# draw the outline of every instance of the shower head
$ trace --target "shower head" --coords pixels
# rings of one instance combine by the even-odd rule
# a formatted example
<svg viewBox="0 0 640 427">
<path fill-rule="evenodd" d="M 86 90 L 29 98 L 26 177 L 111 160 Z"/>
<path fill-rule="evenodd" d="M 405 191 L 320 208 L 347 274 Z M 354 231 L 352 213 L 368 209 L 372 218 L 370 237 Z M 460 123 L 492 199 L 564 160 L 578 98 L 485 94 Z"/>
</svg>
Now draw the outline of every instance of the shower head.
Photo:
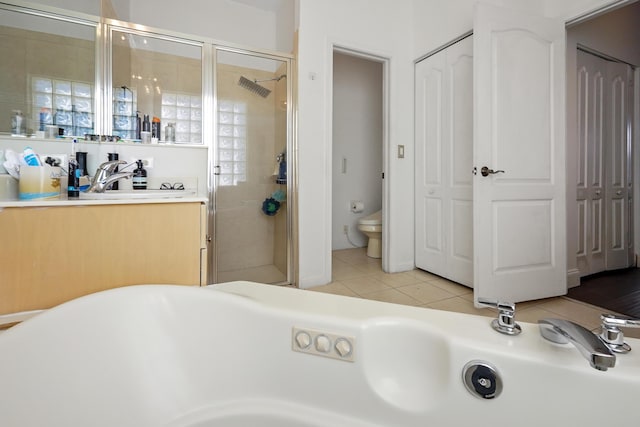
<svg viewBox="0 0 640 427">
<path fill-rule="evenodd" d="M 238 85 L 250 91 L 259 95 L 265 99 L 272 91 L 260 85 L 254 81 L 252 81 L 242 76 L 241 76 L 238 82 Z"/>
</svg>

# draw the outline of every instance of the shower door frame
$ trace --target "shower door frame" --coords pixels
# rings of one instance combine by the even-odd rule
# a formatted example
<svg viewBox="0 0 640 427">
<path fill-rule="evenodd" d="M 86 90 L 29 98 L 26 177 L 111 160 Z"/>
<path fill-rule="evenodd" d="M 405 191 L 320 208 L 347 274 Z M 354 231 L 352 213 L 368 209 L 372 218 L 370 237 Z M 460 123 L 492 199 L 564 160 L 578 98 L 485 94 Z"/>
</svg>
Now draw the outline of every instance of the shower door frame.
<svg viewBox="0 0 640 427">
<path fill-rule="evenodd" d="M 286 103 L 286 141 L 287 163 L 287 182 L 286 186 L 287 200 L 285 205 L 287 217 L 286 226 L 286 264 L 287 268 L 286 281 L 275 285 L 292 285 L 298 287 L 297 264 L 297 161 L 298 153 L 295 135 L 296 124 L 294 102 L 294 95 L 296 76 L 293 64 L 294 58 L 292 54 L 254 49 L 217 45 L 204 46 L 212 50 L 204 54 L 210 58 L 210 65 L 204 74 L 204 86 L 212 90 L 205 90 L 205 94 L 212 94 L 212 99 L 205 99 L 204 103 L 210 106 L 210 110 L 206 114 L 214 120 L 204 120 L 204 132 L 212 137 L 208 139 L 211 144 L 208 151 L 208 163 L 207 184 L 209 204 L 207 224 L 208 228 L 207 239 L 208 247 L 207 254 L 207 284 L 218 284 L 217 256 L 218 250 L 218 244 L 216 240 L 216 198 L 218 183 L 217 172 L 219 161 L 217 157 L 217 151 L 219 136 L 217 131 L 219 126 L 218 119 L 218 52 L 224 52 L 250 56 L 282 62 L 286 64 L 286 86 L 287 90 Z"/>
</svg>

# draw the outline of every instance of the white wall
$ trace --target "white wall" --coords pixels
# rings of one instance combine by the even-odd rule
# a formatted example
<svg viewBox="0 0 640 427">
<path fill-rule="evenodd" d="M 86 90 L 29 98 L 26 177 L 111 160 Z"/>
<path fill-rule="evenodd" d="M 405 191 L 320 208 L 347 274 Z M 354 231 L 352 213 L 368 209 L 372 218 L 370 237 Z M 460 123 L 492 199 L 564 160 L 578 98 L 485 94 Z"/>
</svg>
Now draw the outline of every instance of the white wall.
<svg viewBox="0 0 640 427">
<path fill-rule="evenodd" d="M 131 21 L 140 24 L 190 34 L 199 35 L 248 47 L 272 50 L 278 50 L 276 32 L 276 13 L 270 12 L 231 1 L 189 0 L 188 2 L 167 0 L 132 0 L 129 11 Z M 292 32 L 289 37 L 294 38 Z"/>
<path fill-rule="evenodd" d="M 401 271 L 413 268 L 413 89 L 412 41 L 411 25 L 412 3 L 408 1 L 386 0 L 299 0 L 298 110 L 299 182 L 299 286 L 303 288 L 326 283 L 331 280 L 331 230 L 332 110 L 332 45 L 337 45 L 389 58 L 389 113 L 390 121 L 388 130 L 389 148 L 402 143 L 406 148 L 406 159 L 388 158 L 385 173 L 389 190 L 385 201 L 389 238 L 385 244 L 388 248 L 388 263 L 382 267 L 390 271 Z"/>
<path fill-rule="evenodd" d="M 276 33 L 276 38 L 275 49 L 281 52 L 293 53 L 294 45 L 294 33 L 297 26 L 295 17 L 296 15 L 295 4 L 296 4 L 294 0 L 284 1 L 281 7 L 276 13 L 275 29 Z"/>
<path fill-rule="evenodd" d="M 473 29 L 473 11 L 476 0 L 413 0 L 415 10 L 412 18 L 414 27 L 413 37 L 414 43 L 414 58 L 420 57 Z M 520 10 L 541 13 L 543 5 L 542 0 L 486 0 L 485 2 L 509 8 L 516 8 Z"/>
<path fill-rule="evenodd" d="M 473 29 L 473 11 L 476 0 L 413 0 L 415 10 L 413 16 L 413 24 L 415 28 L 413 35 L 415 57 L 419 57 Z M 489 3 L 526 12 L 540 14 L 547 17 L 561 19 L 566 21 L 613 3 L 617 3 L 621 0 L 484 0 L 485 3 Z"/>
<path fill-rule="evenodd" d="M 560 1 L 556 0 L 542 0 L 544 12 L 544 16 L 559 18 L 568 21 L 591 13 L 592 12 L 601 10 L 604 7 L 616 7 L 620 4 L 636 1 L 637 0 L 564 0 Z"/>
<path fill-rule="evenodd" d="M 568 29 L 568 40 L 574 45 L 566 47 L 568 51 L 574 49 L 577 42 L 585 46 L 636 66 L 640 66 L 640 1 L 613 11 L 601 16 L 574 26 Z"/>
<path fill-rule="evenodd" d="M 110 2 L 108 6 L 116 12 L 118 19 L 143 25 L 182 33 L 202 36 L 247 47 L 290 53 L 293 49 L 294 17 L 294 0 L 283 1 L 280 9 L 276 11 L 265 10 L 228 0 L 191 0 L 187 1 L 161 0 L 34 0 L 33 4 L 69 10 L 97 16 L 101 16 L 101 2 Z"/>
<path fill-rule="evenodd" d="M 102 9 L 102 16 L 120 20 L 125 21 L 131 21 L 129 13 L 129 6 L 130 0 L 102 0 L 103 4 Z M 113 15 L 108 15 L 109 11 L 113 13 Z"/>
<path fill-rule="evenodd" d="M 51 7 L 73 11 L 91 15 L 100 16 L 101 10 L 101 0 L 34 0 L 30 2 L 33 5 L 43 5 L 47 7 Z M 28 2 L 22 2 L 22 4 L 29 6 Z"/>
<path fill-rule="evenodd" d="M 368 238 L 357 229 L 358 219 L 382 208 L 382 152 L 383 148 L 382 133 L 382 90 L 383 68 L 382 63 L 337 52 L 333 58 L 333 107 L 332 204 L 332 250 L 353 248 L 343 231 L 343 225 L 349 226 L 349 239 L 357 246 L 366 246 Z M 351 200 L 358 200 L 364 202 L 364 211 L 360 213 L 350 212 L 349 205 Z M 345 172 L 342 169 L 343 158 L 346 162 Z"/>
</svg>

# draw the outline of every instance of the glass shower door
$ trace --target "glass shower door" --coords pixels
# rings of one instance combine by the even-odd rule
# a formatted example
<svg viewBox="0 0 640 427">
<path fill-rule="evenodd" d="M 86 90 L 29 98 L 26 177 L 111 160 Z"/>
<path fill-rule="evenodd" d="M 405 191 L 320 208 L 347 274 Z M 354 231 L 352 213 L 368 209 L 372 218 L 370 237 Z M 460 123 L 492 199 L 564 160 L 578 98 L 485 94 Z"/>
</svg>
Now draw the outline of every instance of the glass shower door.
<svg viewBox="0 0 640 427">
<path fill-rule="evenodd" d="M 290 217 L 287 199 L 288 188 L 287 171 L 287 150 L 289 138 L 288 100 L 289 86 L 287 78 L 289 60 L 248 54 L 219 49 L 216 54 L 215 79 L 215 141 L 212 160 L 214 177 L 213 204 L 213 282 L 218 283 L 237 280 L 246 280 L 274 284 L 290 284 Z"/>
</svg>

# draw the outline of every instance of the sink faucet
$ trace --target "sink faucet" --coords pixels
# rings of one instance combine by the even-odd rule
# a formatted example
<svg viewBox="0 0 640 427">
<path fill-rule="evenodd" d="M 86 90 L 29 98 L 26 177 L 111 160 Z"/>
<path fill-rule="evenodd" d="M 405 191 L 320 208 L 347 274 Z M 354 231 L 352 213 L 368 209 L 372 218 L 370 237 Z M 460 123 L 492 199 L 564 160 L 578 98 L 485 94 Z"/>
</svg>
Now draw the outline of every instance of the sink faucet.
<svg viewBox="0 0 640 427">
<path fill-rule="evenodd" d="M 102 163 L 98 168 L 94 176 L 91 184 L 87 191 L 88 192 L 102 193 L 107 189 L 109 185 L 121 179 L 127 179 L 133 176 L 133 172 L 124 172 L 114 173 L 115 169 L 120 165 L 127 163 L 121 160 L 115 160 Z"/>
<path fill-rule="evenodd" d="M 598 370 L 604 371 L 615 366 L 616 357 L 602 340 L 595 334 L 580 325 L 570 321 L 561 319 L 545 318 L 538 321 L 541 335 L 546 339 L 552 342 L 563 344 L 571 342 L 589 362 L 592 367 Z"/>
</svg>

